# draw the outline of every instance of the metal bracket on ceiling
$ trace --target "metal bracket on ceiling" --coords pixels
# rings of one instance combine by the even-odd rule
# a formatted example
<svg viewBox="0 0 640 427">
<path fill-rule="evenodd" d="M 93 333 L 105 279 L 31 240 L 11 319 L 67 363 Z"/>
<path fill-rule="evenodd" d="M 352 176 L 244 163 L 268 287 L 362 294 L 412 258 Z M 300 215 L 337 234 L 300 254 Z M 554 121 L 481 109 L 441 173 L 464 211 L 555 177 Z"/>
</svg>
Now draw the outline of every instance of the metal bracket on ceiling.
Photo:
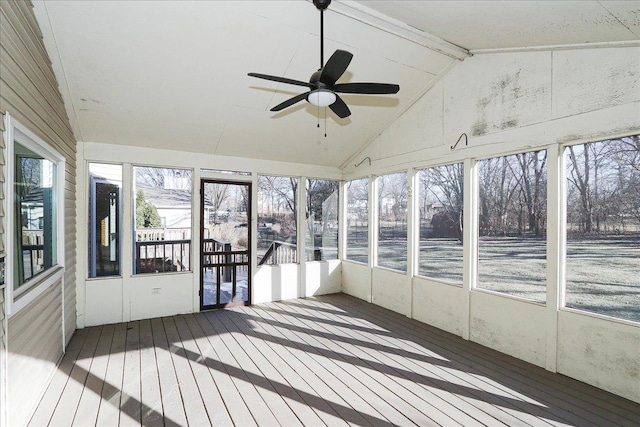
<svg viewBox="0 0 640 427">
<path fill-rule="evenodd" d="M 463 138 L 464 137 L 465 142 L 465 146 L 468 146 L 468 138 L 466 133 L 462 133 L 454 145 L 451 146 L 451 150 L 455 149 L 460 142 Z"/>
<path fill-rule="evenodd" d="M 369 166 L 371 166 L 371 161 L 370 157 L 366 157 L 363 159 L 358 163 L 354 165 L 356 168 L 363 164 L 365 160 L 368 160 L 369 162 Z"/>
</svg>

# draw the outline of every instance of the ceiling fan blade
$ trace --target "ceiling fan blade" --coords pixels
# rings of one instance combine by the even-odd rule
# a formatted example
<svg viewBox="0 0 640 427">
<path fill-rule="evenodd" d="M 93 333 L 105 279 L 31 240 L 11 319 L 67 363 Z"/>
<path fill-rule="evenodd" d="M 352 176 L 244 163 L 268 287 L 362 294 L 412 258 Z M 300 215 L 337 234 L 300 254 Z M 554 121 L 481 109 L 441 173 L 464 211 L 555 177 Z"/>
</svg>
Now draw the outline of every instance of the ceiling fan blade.
<svg viewBox="0 0 640 427">
<path fill-rule="evenodd" d="M 336 95 L 336 100 L 333 104 L 329 105 L 329 107 L 337 116 L 341 118 L 345 118 L 349 116 L 351 113 L 348 107 L 345 103 L 340 97 Z"/>
<path fill-rule="evenodd" d="M 333 85 L 342 75 L 346 70 L 353 57 L 352 53 L 342 50 L 336 50 L 323 67 L 319 80 L 323 83 Z"/>
<path fill-rule="evenodd" d="M 343 84 L 338 84 L 334 85 L 334 91 L 342 93 L 367 94 L 396 94 L 399 90 L 399 85 L 395 84 L 377 83 L 345 83 Z"/>
<path fill-rule="evenodd" d="M 256 73 L 248 73 L 249 76 L 263 79 L 277 82 L 295 85 L 302 86 L 310 88 L 315 88 L 315 86 L 310 83 L 300 81 L 286 78 L 282 77 Z"/>
<path fill-rule="evenodd" d="M 270 111 L 279 111 L 307 98 L 309 92 L 305 92 L 289 99 L 279 104 L 271 109 Z"/>
</svg>

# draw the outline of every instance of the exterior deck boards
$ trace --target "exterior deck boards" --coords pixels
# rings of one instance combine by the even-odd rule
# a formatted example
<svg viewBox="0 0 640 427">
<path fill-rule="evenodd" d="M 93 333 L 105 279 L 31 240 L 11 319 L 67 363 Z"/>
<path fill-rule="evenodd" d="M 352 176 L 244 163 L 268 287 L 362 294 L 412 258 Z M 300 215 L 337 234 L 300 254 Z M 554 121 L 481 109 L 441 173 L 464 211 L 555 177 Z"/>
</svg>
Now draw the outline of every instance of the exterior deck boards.
<svg viewBox="0 0 640 427">
<path fill-rule="evenodd" d="M 457 370 L 448 367 L 445 360 L 435 357 L 426 360 L 418 353 L 413 351 L 401 340 L 392 337 L 380 338 L 361 327 L 356 333 L 352 331 L 359 327 L 350 323 L 348 316 L 341 320 L 344 325 L 334 326 L 338 323 L 319 314 L 322 324 L 310 325 L 317 330 L 323 330 L 330 336 L 345 337 L 337 341 L 341 347 L 350 352 L 356 357 L 369 363 L 371 367 L 382 372 L 387 372 L 391 381 L 401 381 L 407 389 L 418 388 L 416 395 L 424 394 L 424 390 L 429 390 L 444 401 L 452 399 L 450 393 L 456 394 L 454 389 L 461 388 L 468 391 L 468 396 L 460 396 L 456 403 L 458 409 L 464 411 L 477 422 L 493 424 L 498 421 L 509 425 L 518 424 L 542 425 L 547 424 L 537 417 L 526 413 L 509 410 L 510 399 L 496 392 L 491 385 L 481 381 L 473 381 L 473 376 L 467 376 L 463 379 L 453 374 Z M 310 312 L 298 307 L 295 311 L 311 318 Z M 494 406 L 490 401 L 483 401 L 488 396 L 493 396 L 499 405 Z M 358 345 L 352 344 L 368 336 L 367 345 Z M 469 420 L 457 420 L 464 425 L 471 425 Z M 402 396 L 402 389 L 398 395 Z M 513 416 L 510 412 L 516 412 Z"/>
<path fill-rule="evenodd" d="M 367 425 L 529 425 L 624 426 L 639 425 L 640 405 L 563 376 L 552 373 L 371 304 L 343 295 L 333 295 L 96 327 L 77 331 L 29 425 L 37 426 L 78 425 L 213 425 L 218 426 Z"/>
<path fill-rule="evenodd" d="M 142 425 L 153 427 L 164 425 L 162 403 L 159 378 L 157 367 L 157 362 L 154 344 L 152 327 L 150 320 L 144 320 L 139 322 L 140 346 L 141 380 L 142 418 Z"/>
<path fill-rule="evenodd" d="M 495 408 L 483 401 L 454 396 L 436 386 L 444 380 L 435 373 L 425 370 L 423 375 L 419 375 L 421 367 L 415 364 L 407 368 L 405 363 L 412 355 L 400 341 L 390 346 L 375 341 L 372 336 L 367 339 L 368 333 L 362 328 L 353 334 L 349 332 L 349 323 L 345 322 L 340 326 L 334 326 L 339 322 L 324 318 L 324 314 L 318 314 L 321 324 L 304 320 L 310 328 L 325 333 L 327 337 L 333 337 L 332 341 L 340 343 L 332 349 L 338 354 L 345 354 L 347 362 L 358 365 L 370 372 L 385 374 L 385 378 L 376 378 L 380 383 L 384 383 L 400 398 L 408 399 L 406 403 L 412 403 L 423 410 L 428 409 L 432 401 L 437 400 L 439 407 L 448 409 L 441 415 L 451 414 L 453 418 L 449 420 L 443 418 L 436 413 L 431 412 L 432 417 L 436 416 L 446 425 L 454 421 L 466 426 L 471 425 L 495 424 L 497 420 L 506 421 L 512 424 L 521 424 L 521 420 L 498 413 Z M 311 319 L 310 313 L 295 307 L 293 313 Z M 463 384 L 446 383 L 445 387 L 455 388 Z M 449 407 L 447 400 L 455 402 L 455 409 Z M 400 363 L 393 356 L 399 354 Z M 430 394 L 427 398 L 425 391 Z"/>
<path fill-rule="evenodd" d="M 562 413 L 568 416 L 577 416 L 574 425 L 611 425 L 612 422 L 619 425 L 637 425 L 640 418 L 640 405 L 570 378 L 547 371 L 541 368 L 474 343 L 408 318 L 404 316 L 354 298 L 345 298 L 343 307 L 354 313 L 356 318 L 371 321 L 376 324 L 397 324 L 398 328 L 395 333 L 411 342 L 414 348 L 431 349 L 437 353 L 455 362 L 461 369 L 488 382 L 494 382 L 512 393 L 519 392 L 550 408 L 556 414 Z M 300 300 L 293 304 L 306 303 L 307 302 Z M 324 299 L 318 298 L 319 303 Z"/>
</svg>

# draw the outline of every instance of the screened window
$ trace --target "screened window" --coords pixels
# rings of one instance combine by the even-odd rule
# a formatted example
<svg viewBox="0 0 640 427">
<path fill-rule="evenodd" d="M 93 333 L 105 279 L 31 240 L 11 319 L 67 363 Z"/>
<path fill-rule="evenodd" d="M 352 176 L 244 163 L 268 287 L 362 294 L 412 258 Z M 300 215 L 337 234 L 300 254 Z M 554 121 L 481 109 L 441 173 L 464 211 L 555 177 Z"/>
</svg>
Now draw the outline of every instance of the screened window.
<svg viewBox="0 0 640 427">
<path fill-rule="evenodd" d="M 298 179 L 290 177 L 258 175 L 258 240 L 257 249 L 258 265 L 273 265 L 297 262 L 297 203 Z"/>
<path fill-rule="evenodd" d="M 307 250 L 306 261 L 314 261 L 333 259 L 338 259 L 338 207 L 339 181 L 307 179 L 306 184 L 307 195 L 306 200 L 306 218 L 305 241 Z"/>
<path fill-rule="evenodd" d="M 640 136 L 636 135 L 618 139 L 571 146 L 566 151 L 567 201 L 566 306 L 633 321 L 640 322 Z"/>
<path fill-rule="evenodd" d="M 90 278 L 121 275 L 120 249 L 121 235 L 122 171 L 122 165 L 89 163 L 89 209 L 88 274 Z"/>
<path fill-rule="evenodd" d="M 479 287 L 543 303 L 546 301 L 546 224 L 547 152 L 543 150 L 483 160 L 478 162 L 479 183 L 479 224 L 478 269 Z"/>
<path fill-rule="evenodd" d="M 406 272 L 407 268 L 407 201 L 408 189 L 406 172 L 402 172 L 378 177 L 378 215 L 379 219 L 378 236 L 378 254 L 377 265 L 383 267 Z"/>
<path fill-rule="evenodd" d="M 192 175 L 191 170 L 148 167 L 134 167 L 135 186 L 134 197 L 134 209 L 135 239 L 134 260 L 135 274 L 183 271 L 191 270 L 190 260 L 191 256 L 192 191 Z"/>
<path fill-rule="evenodd" d="M 440 166 L 419 171 L 419 214 L 420 222 L 419 275 L 461 283 L 463 267 L 462 229 L 463 219 L 463 195 L 464 171 L 462 162 L 457 164 Z"/>
<path fill-rule="evenodd" d="M 368 218 L 369 178 L 365 178 L 347 182 L 346 188 L 347 194 L 347 205 L 346 230 L 347 236 L 346 259 L 364 263 L 368 263 L 368 229 L 369 231 Z"/>
</svg>

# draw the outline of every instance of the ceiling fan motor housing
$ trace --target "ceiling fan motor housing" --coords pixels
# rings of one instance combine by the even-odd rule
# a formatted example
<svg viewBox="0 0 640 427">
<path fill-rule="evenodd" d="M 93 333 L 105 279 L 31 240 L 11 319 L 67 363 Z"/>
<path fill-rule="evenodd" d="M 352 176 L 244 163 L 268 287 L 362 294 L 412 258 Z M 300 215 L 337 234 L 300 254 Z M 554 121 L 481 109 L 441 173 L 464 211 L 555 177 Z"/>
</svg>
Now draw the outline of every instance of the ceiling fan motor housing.
<svg viewBox="0 0 640 427">
<path fill-rule="evenodd" d="M 314 85 L 319 89 L 332 89 L 332 85 L 325 83 L 321 81 L 322 69 L 320 69 L 312 74 L 310 78 L 309 82 Z"/>
</svg>

